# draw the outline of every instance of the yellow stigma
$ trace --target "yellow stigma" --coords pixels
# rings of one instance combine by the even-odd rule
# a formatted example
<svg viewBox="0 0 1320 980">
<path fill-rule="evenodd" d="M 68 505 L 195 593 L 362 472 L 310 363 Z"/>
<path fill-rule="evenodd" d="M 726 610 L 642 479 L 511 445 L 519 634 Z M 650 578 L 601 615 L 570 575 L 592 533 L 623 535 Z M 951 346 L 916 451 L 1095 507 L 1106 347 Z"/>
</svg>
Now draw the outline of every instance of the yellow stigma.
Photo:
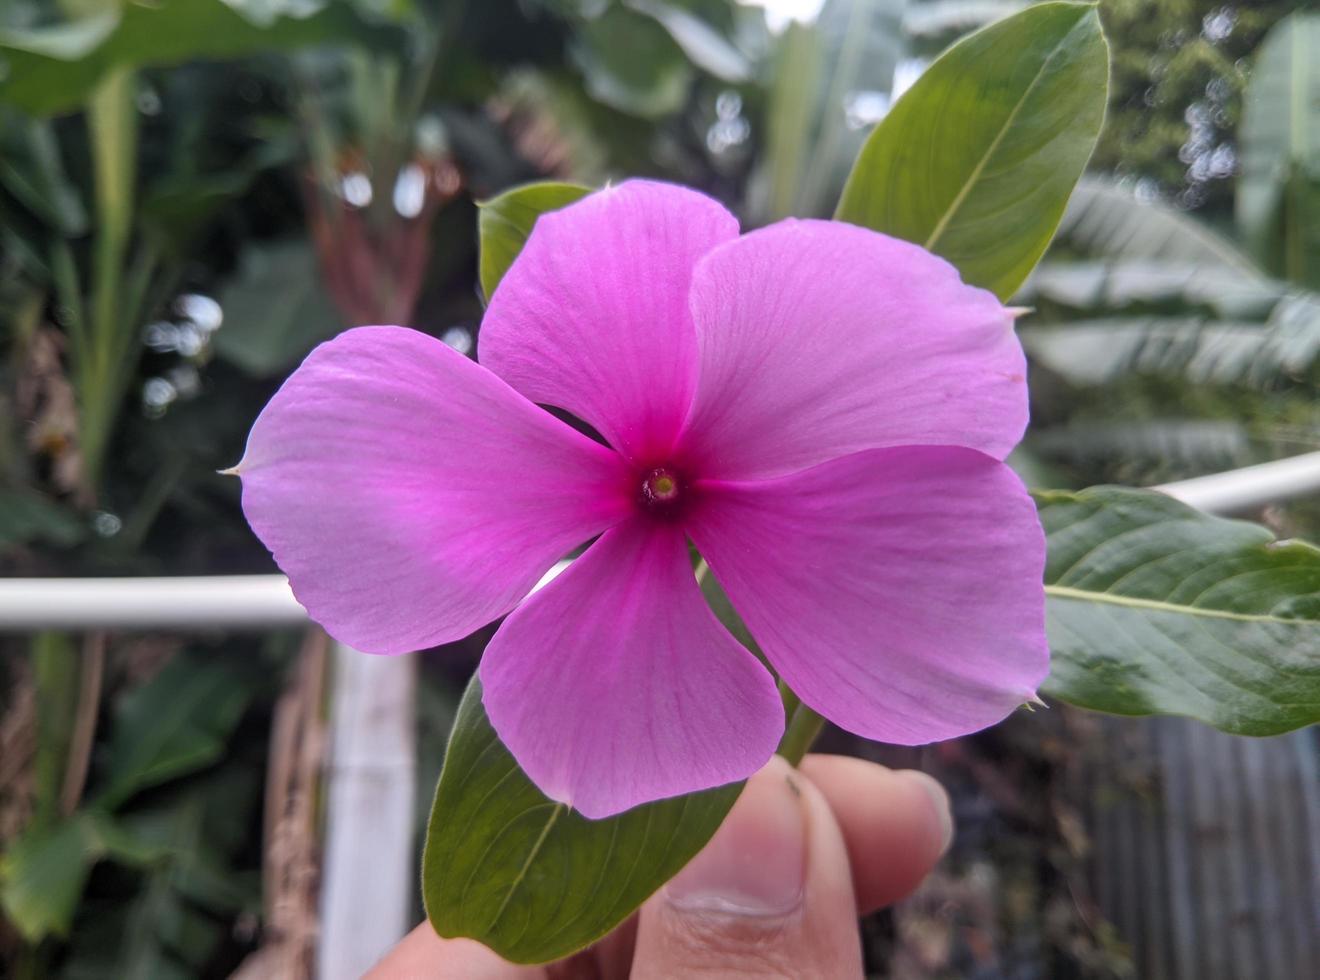
<svg viewBox="0 0 1320 980">
<path fill-rule="evenodd" d="M 676 516 L 685 495 L 685 487 L 681 475 L 670 466 L 659 466 L 642 475 L 639 490 L 638 501 L 650 514 L 668 517 Z"/>
</svg>

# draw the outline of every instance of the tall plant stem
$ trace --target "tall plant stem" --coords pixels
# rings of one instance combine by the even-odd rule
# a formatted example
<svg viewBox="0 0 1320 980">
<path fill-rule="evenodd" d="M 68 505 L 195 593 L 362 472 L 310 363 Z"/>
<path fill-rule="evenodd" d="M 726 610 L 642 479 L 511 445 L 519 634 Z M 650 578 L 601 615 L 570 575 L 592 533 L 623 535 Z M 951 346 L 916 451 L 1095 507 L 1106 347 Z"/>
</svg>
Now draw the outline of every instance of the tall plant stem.
<svg viewBox="0 0 1320 980">
<path fill-rule="evenodd" d="M 126 384 L 125 359 L 132 354 L 138 311 L 125 309 L 124 283 L 127 255 L 131 232 L 136 171 L 137 137 L 134 74 L 122 69 L 108 74 L 92 95 L 87 108 L 94 171 L 97 229 L 91 272 L 91 300 L 83 347 L 77 352 L 80 410 L 80 435 L 85 484 L 95 493 Z"/>
<path fill-rule="evenodd" d="M 82 797 L 91 758 L 102 691 L 106 650 L 106 633 L 98 631 L 85 636 L 80 667 L 79 693 L 59 801 L 60 814 L 66 818 L 73 813 Z"/>
<path fill-rule="evenodd" d="M 780 686 L 781 695 L 784 700 L 787 723 L 785 731 L 776 753 L 783 757 L 791 764 L 796 767 L 807 753 L 824 727 L 825 719 L 799 699 L 796 694 L 781 681 Z"/>
</svg>

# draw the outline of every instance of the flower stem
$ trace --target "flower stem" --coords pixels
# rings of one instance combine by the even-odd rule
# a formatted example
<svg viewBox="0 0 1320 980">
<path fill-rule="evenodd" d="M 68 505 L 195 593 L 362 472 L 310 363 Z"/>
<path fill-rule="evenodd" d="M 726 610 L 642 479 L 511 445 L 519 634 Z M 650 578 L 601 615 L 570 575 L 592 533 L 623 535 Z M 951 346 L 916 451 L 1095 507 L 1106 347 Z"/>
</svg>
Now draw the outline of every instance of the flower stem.
<svg viewBox="0 0 1320 980">
<path fill-rule="evenodd" d="M 787 721 L 786 727 L 776 752 L 796 768 L 824 727 L 825 719 L 800 700 L 784 681 L 780 680 L 778 685 Z M 709 571 L 709 567 L 704 558 L 699 560 L 694 570 L 698 585 L 702 584 Z"/>
<path fill-rule="evenodd" d="M 803 702 L 781 681 L 780 686 L 781 694 L 784 700 L 787 723 L 785 732 L 776 752 L 796 768 L 821 732 L 826 720 Z"/>
</svg>

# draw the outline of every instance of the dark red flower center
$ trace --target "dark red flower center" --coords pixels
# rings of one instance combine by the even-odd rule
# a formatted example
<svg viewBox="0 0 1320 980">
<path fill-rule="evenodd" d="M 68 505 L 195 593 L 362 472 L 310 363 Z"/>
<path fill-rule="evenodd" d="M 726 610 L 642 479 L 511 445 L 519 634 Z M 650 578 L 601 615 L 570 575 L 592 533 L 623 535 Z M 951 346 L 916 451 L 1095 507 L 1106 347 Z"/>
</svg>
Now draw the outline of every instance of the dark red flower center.
<svg viewBox="0 0 1320 980">
<path fill-rule="evenodd" d="M 642 474 L 638 499 L 643 509 L 656 516 L 670 518 L 676 515 L 685 497 L 686 488 L 681 474 L 671 466 L 666 465 L 653 468 Z"/>
</svg>

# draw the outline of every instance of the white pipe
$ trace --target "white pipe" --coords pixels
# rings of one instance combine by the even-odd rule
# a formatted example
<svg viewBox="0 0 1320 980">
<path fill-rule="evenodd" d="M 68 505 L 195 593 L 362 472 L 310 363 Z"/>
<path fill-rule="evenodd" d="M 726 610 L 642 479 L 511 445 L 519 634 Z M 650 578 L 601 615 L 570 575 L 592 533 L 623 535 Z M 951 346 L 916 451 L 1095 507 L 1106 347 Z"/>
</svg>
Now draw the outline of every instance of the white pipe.
<svg viewBox="0 0 1320 980">
<path fill-rule="evenodd" d="M 1320 451 L 1271 462 L 1162 485 L 1155 488 L 1201 510 L 1212 513 L 1229 514 L 1262 507 L 1266 505 L 1320 492 Z"/>
<path fill-rule="evenodd" d="M 0 632 L 24 633 L 48 629 L 198 629 L 257 630 L 301 625 L 308 618 L 282 575 L 176 577 L 0 579 Z M 1234 513 L 1320 492 L 1320 451 L 1211 475 L 1161 485 L 1154 488 L 1209 513 Z M 541 588 L 569 564 L 562 560 L 543 577 L 535 588 Z"/>
<path fill-rule="evenodd" d="M 307 611 L 296 601 L 284 575 L 208 576 L 107 578 L 0 578 L 0 632 L 25 633 L 49 629 L 70 630 L 105 629 L 119 630 L 148 629 L 200 631 L 206 629 L 257 630 L 304 625 L 308 619 Z M 539 590 L 569 565 L 562 560 L 543 576 L 532 591 Z"/>
<path fill-rule="evenodd" d="M 307 613 L 295 599 L 286 578 L 281 575 L 236 576 L 0 579 L 0 632 L 29 632 L 50 629 L 163 629 L 198 630 L 215 628 L 257 630 L 300 625 L 307 622 Z"/>
<path fill-rule="evenodd" d="M 305 624 L 307 616 L 282 575 L 236 576 L 0 579 L 0 632 L 24 633 L 47 629 L 82 630 L 86 629 L 261 630 Z M 1216 474 L 1165 484 L 1154 488 L 1209 513 L 1234 513 L 1320 492 L 1320 451 Z M 564 560 L 549 571 L 535 587 L 539 589 L 568 565 Z"/>
</svg>

